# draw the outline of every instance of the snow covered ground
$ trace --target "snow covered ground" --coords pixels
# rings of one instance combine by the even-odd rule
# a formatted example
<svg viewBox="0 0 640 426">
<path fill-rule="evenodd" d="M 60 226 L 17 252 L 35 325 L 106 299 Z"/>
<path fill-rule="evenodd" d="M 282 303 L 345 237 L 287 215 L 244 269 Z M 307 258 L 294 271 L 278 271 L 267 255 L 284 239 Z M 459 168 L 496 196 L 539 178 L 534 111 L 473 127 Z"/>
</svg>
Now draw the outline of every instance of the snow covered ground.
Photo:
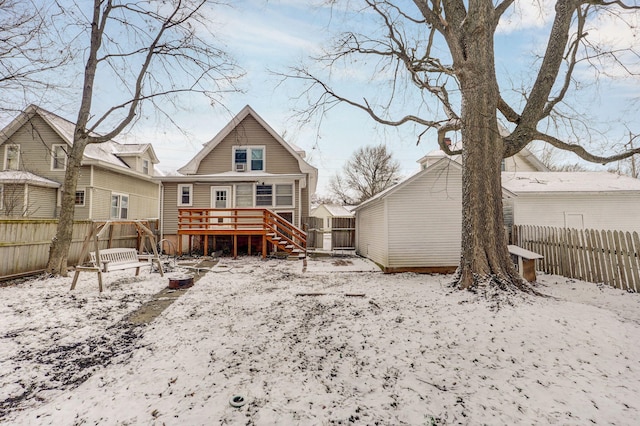
<svg viewBox="0 0 640 426">
<path fill-rule="evenodd" d="M 640 420 L 640 296 L 607 287 L 553 276 L 540 276 L 538 290 L 553 297 L 519 296 L 497 310 L 474 294 L 449 289 L 451 277 L 408 274 L 384 275 L 365 260 L 354 258 L 309 260 L 307 271 L 302 273 L 302 262 L 244 258 L 222 261 L 149 325 L 135 326 L 122 319 L 167 285 L 167 279 L 144 272 L 136 279 L 129 270 L 107 275 L 105 292 L 99 295 L 93 274 L 85 274 L 74 293 L 68 291 L 71 278 L 34 280 L 0 290 L 0 424 L 202 425 L 225 424 L 285 425 L 370 424 L 479 424 L 636 425 Z"/>
</svg>

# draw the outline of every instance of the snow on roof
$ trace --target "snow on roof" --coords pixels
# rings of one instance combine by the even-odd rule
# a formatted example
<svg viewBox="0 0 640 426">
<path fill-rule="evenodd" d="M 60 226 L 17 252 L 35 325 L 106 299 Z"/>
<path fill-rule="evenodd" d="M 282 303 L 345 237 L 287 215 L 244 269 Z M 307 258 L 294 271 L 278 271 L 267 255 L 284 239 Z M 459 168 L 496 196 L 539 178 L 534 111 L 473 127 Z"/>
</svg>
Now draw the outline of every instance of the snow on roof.
<svg viewBox="0 0 640 426">
<path fill-rule="evenodd" d="M 513 193 L 558 192 L 592 192 L 615 191 L 640 191 L 640 180 L 607 172 L 508 172 L 502 174 L 502 186 Z"/>
<path fill-rule="evenodd" d="M 324 206 L 330 214 L 334 217 L 349 217 L 354 215 L 354 213 L 343 206 L 335 204 L 324 204 Z"/>
<path fill-rule="evenodd" d="M 62 185 L 59 183 L 34 174 L 30 172 L 17 170 L 7 170 L 3 171 L 0 171 L 0 183 L 9 184 L 25 184 L 39 186 L 59 188 Z"/>
</svg>

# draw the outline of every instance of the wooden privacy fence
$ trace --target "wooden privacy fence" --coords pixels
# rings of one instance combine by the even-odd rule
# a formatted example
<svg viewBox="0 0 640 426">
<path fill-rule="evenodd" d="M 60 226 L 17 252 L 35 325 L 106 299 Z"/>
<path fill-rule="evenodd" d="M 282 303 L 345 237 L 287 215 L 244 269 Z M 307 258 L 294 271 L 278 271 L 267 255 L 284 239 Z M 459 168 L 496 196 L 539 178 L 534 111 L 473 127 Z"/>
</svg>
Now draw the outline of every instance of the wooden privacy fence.
<svg viewBox="0 0 640 426">
<path fill-rule="evenodd" d="M 0 219 L 0 280 L 39 272 L 45 270 L 48 259 L 51 240 L 55 235 L 58 221 L 54 219 Z M 111 230 L 107 239 L 100 242 L 102 248 L 113 247 L 137 248 L 138 237 L 135 225 L 115 227 Z M 84 240 L 93 225 L 93 221 L 74 221 L 72 241 L 68 258 L 68 266 L 77 265 Z M 157 220 L 151 220 L 150 225 L 157 229 Z"/>
<path fill-rule="evenodd" d="M 304 217 L 302 220 L 303 225 L 303 229 L 307 234 L 307 249 L 323 249 L 323 219 L 316 217 Z"/>
<path fill-rule="evenodd" d="M 355 217 L 346 217 L 342 218 L 338 217 L 334 217 L 332 220 L 332 250 L 351 249 L 355 249 Z"/>
<path fill-rule="evenodd" d="M 541 254 L 545 258 L 537 260 L 536 269 L 549 273 L 596 283 L 604 283 L 622 289 L 640 292 L 640 239 L 637 232 L 631 232 L 604 230 L 582 230 L 524 225 L 513 225 L 513 242 L 521 247 Z"/>
</svg>

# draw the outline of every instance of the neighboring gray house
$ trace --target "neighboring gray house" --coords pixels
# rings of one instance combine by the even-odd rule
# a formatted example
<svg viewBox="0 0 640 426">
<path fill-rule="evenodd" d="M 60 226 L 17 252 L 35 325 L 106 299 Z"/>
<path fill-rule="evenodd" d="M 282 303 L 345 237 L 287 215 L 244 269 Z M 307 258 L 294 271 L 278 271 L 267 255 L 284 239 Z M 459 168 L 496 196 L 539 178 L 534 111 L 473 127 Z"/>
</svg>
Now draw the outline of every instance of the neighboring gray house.
<svg viewBox="0 0 640 426">
<path fill-rule="evenodd" d="M 67 162 L 67 153 L 73 142 L 74 123 L 32 104 L 0 132 L 0 154 L 2 169 L 0 173 L 0 216 L 16 216 L 38 218 L 55 218 L 59 216 L 61 194 Z M 88 145 L 85 150 L 78 184 L 75 194 L 76 201 L 75 218 L 97 220 L 120 219 L 142 219 L 157 218 L 159 213 L 159 183 L 154 181 L 154 166 L 158 161 L 151 144 L 121 144 L 114 141 Z"/>
</svg>

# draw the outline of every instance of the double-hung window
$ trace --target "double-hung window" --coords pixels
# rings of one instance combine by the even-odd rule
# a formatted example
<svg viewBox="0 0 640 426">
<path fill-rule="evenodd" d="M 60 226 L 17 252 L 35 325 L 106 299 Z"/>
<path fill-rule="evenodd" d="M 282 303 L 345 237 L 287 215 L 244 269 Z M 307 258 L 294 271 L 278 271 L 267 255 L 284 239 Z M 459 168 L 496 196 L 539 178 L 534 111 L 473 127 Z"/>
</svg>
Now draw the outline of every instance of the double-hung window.
<svg viewBox="0 0 640 426">
<path fill-rule="evenodd" d="M 253 184 L 238 184 L 235 188 L 235 206 L 240 207 L 253 208 Z"/>
<path fill-rule="evenodd" d="M 275 186 L 275 197 L 276 201 L 275 206 L 293 206 L 293 185 L 289 184 L 279 184 Z"/>
<path fill-rule="evenodd" d="M 142 170 L 143 174 L 148 175 L 149 175 L 150 168 L 149 165 L 150 165 L 149 160 L 145 159 L 143 159 L 142 162 Z"/>
<path fill-rule="evenodd" d="M 256 206 L 269 207 L 273 205 L 273 185 L 256 185 Z"/>
<path fill-rule="evenodd" d="M 20 145 L 16 144 L 6 144 L 5 147 L 5 157 L 4 170 L 19 170 L 20 158 Z"/>
<path fill-rule="evenodd" d="M 112 194 L 111 199 L 111 218 L 116 219 L 128 219 L 128 208 L 129 196 L 122 194 Z"/>
<path fill-rule="evenodd" d="M 75 195 L 75 205 L 81 207 L 85 205 L 85 190 L 83 189 L 81 190 L 76 190 Z"/>
<path fill-rule="evenodd" d="M 67 153 L 65 149 L 65 145 L 58 144 L 52 146 L 51 157 L 51 170 L 66 170 L 67 160 Z"/>
<path fill-rule="evenodd" d="M 265 171 L 264 151 L 264 147 L 235 147 L 233 155 L 234 161 L 234 166 L 233 170 L 238 172 L 251 171 Z"/>
<path fill-rule="evenodd" d="M 192 184 L 179 184 L 178 187 L 178 198 L 177 202 L 178 206 L 192 206 L 192 202 L 193 202 L 192 198 L 193 186 Z"/>
</svg>

